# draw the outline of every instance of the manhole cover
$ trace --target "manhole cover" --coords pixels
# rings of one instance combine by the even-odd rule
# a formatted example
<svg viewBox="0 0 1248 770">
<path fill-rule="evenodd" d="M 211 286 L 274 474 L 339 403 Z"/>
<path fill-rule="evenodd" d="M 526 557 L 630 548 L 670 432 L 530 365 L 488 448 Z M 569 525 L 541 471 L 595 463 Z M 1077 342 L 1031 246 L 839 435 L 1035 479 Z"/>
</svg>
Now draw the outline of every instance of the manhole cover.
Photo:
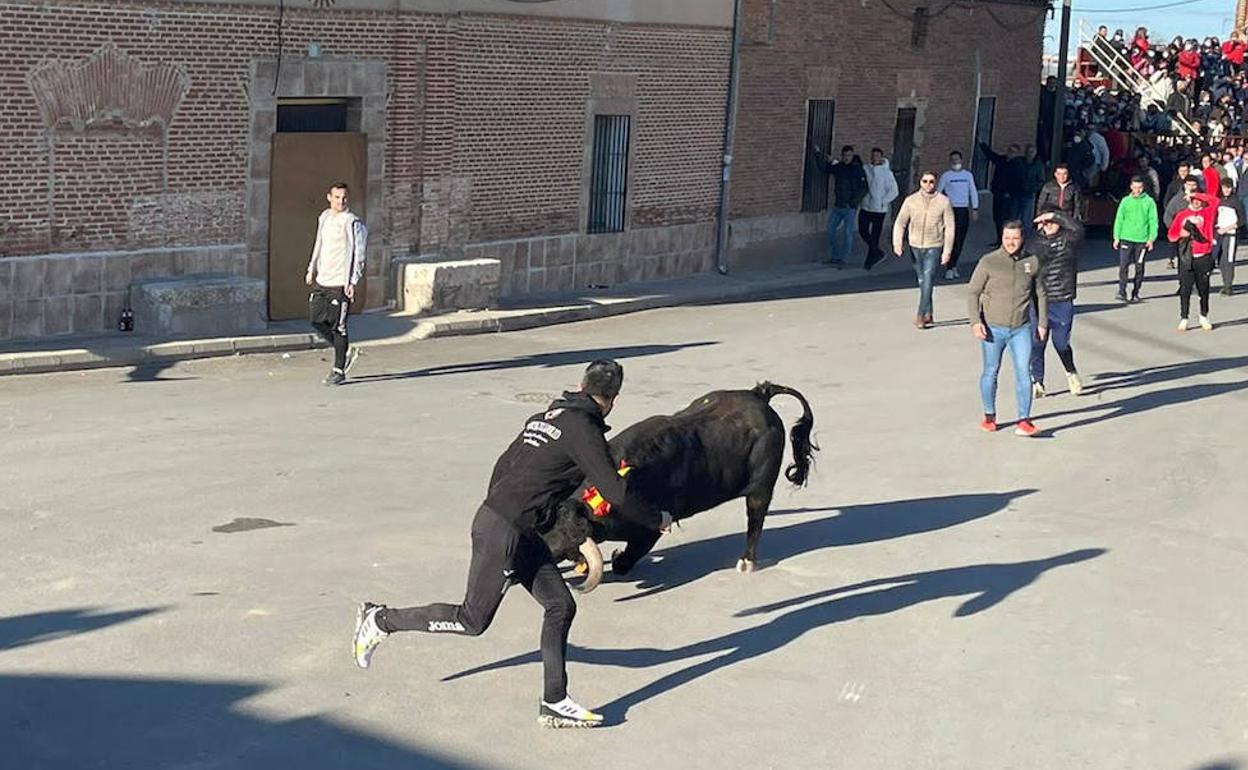
<svg viewBox="0 0 1248 770">
<path fill-rule="evenodd" d="M 526 392 L 515 394 L 514 398 L 517 402 L 526 403 L 534 403 L 547 404 L 555 400 L 557 396 L 551 393 L 537 392 Z"/>
</svg>

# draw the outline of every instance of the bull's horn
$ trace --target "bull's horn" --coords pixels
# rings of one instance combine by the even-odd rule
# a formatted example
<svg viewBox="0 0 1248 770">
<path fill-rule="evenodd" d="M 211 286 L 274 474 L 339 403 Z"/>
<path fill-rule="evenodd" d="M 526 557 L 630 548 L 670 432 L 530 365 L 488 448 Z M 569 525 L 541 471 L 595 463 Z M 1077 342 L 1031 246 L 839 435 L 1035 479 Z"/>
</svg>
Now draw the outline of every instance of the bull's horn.
<svg viewBox="0 0 1248 770">
<path fill-rule="evenodd" d="M 587 574 L 584 580 L 578 587 L 578 591 L 582 593 L 588 593 L 594 590 L 599 584 L 603 576 L 604 566 L 603 556 L 597 544 L 591 538 L 587 538 L 579 545 L 578 550 L 584 558 L 587 569 Z"/>
</svg>

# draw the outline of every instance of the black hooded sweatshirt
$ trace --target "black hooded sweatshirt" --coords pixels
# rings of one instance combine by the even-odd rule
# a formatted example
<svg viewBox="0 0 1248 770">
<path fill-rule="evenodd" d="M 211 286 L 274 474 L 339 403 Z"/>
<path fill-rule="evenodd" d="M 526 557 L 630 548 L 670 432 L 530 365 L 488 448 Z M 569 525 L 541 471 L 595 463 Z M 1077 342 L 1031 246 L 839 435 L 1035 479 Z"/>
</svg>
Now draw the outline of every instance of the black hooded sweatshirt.
<svg viewBox="0 0 1248 770">
<path fill-rule="evenodd" d="M 533 535 L 546 531 L 552 525 L 557 507 L 585 481 L 596 487 L 605 499 L 613 505 L 613 513 L 625 514 L 628 520 L 657 531 L 662 523 L 660 512 L 637 496 L 628 494 L 626 483 L 612 460 L 604 434 L 609 430 L 600 407 L 590 396 L 580 392 L 566 392 L 545 410 L 530 417 L 519 435 L 499 458 L 494 467 L 485 504 L 513 524 L 524 534 Z"/>
</svg>

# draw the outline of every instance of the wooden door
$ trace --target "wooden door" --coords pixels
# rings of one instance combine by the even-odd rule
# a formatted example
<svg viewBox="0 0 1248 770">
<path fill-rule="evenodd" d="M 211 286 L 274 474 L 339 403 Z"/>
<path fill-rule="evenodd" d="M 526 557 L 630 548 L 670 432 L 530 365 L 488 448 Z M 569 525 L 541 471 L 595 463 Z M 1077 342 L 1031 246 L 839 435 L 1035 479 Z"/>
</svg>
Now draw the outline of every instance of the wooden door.
<svg viewBox="0 0 1248 770">
<path fill-rule="evenodd" d="M 275 133 L 273 137 L 270 195 L 268 301 L 270 320 L 290 320 L 308 317 L 308 291 L 304 278 L 315 238 L 318 217 L 328 206 L 326 195 L 331 184 L 344 181 L 349 185 L 348 206 L 358 216 L 364 220 L 367 191 L 367 135 L 360 133 Z M 356 288 L 357 293 L 352 312 L 363 310 L 367 288 L 363 278 Z"/>
</svg>

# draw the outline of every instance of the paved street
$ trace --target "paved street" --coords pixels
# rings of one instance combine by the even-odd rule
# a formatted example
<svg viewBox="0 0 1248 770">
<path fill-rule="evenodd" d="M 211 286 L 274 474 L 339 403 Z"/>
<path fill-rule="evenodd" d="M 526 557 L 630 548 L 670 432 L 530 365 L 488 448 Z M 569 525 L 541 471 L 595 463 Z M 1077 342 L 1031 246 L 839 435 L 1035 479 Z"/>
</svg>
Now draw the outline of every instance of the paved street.
<svg viewBox="0 0 1248 770">
<path fill-rule="evenodd" d="M 979 432 L 978 349 L 966 326 L 963 287 L 938 287 L 934 331 L 911 328 L 916 293 L 907 274 L 856 278 L 828 294 L 665 310 L 504 335 L 442 339 L 368 351 L 348 388 L 324 389 L 325 352 L 194 361 L 160 368 L 12 377 L 0 381 L 0 768 L 544 768 L 586 766 L 656 768 L 1229 768 L 1248 761 L 1248 629 L 1243 586 L 1248 545 L 1245 416 L 1248 412 L 1248 295 L 1214 298 L 1215 333 L 1175 333 L 1174 280 L 1157 259 L 1141 306 L 1120 307 L 1113 299 L 1115 267 L 1084 272 L 1074 344 L 1091 392 L 1070 397 L 1050 352 L 1050 391 L 1035 409 L 1040 438 Z M 612 425 L 676 410 L 711 388 L 745 388 L 764 378 L 801 389 L 815 407 L 820 456 L 811 485 L 794 492 L 782 480 L 760 544 L 761 570 L 736 574 L 746 519 L 741 501 L 701 515 L 663 540 L 631 578 L 611 580 L 579 602 L 570 670 L 572 696 L 607 713 L 612 726 L 587 734 L 537 728 L 539 607 L 516 588 L 487 634 L 476 639 L 410 634 L 385 641 L 367 673 L 353 667 L 347 647 L 358 600 L 406 604 L 461 598 L 468 556 L 468 527 L 495 458 L 528 415 L 603 355 L 623 361 L 627 380 Z M 998 401 L 1002 421 L 1014 419 L 1012 374 L 1007 363 Z M 799 413 L 791 399 L 775 401 L 787 422 Z"/>
</svg>

